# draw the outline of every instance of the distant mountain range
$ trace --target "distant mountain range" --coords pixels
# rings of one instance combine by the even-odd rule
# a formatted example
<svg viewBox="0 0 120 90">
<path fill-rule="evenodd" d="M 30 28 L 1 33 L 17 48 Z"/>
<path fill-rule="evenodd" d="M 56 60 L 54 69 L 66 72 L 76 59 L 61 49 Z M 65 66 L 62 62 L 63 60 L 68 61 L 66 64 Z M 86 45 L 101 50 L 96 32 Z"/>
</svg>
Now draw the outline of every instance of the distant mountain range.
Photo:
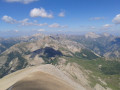
<svg viewBox="0 0 120 90">
<path fill-rule="evenodd" d="M 107 34 L 108 33 L 105 33 L 101 35 L 100 35 L 93 33 L 89 33 L 84 36 L 78 36 L 74 35 L 66 37 L 70 40 L 75 41 L 82 44 L 83 45 L 96 53 L 101 56 L 106 58 L 113 59 L 111 58 L 115 59 L 115 58 L 117 59 L 118 58 L 119 60 L 120 56 L 120 37 L 115 36 Z"/>
<path fill-rule="evenodd" d="M 39 73 L 38 71 L 42 72 L 41 71 L 41 69 L 39 70 L 36 68 L 43 68 L 42 73 L 43 71 L 43 75 L 47 67 L 51 70 L 51 68 L 55 68 L 53 69 L 52 70 L 52 75 L 61 79 L 61 83 L 63 79 L 64 80 L 74 89 L 72 90 L 79 90 L 79 88 L 81 88 L 89 90 L 118 90 L 120 89 L 119 85 L 120 71 L 120 59 L 119 61 L 120 55 L 120 38 L 104 33 L 106 34 L 99 35 L 92 32 L 82 36 L 76 35 L 50 35 L 36 34 L 31 36 L 15 38 L 3 39 L 5 38 L 0 38 L 0 87 L 4 89 L 12 90 L 13 86 L 18 85 L 23 85 L 19 83 L 22 82 L 28 82 L 24 80 L 28 80 L 27 76 L 21 81 L 23 73 L 28 73 L 25 75 L 35 75 L 36 78 L 41 80 L 41 79 L 37 77 L 35 73 Z M 14 79 L 14 83 L 12 83 L 6 86 L 5 87 L 2 83 L 4 79 L 4 83 L 8 83 L 7 78 L 9 81 L 10 77 Z M 63 77 L 58 77 L 57 75 L 60 71 L 63 76 Z M 50 74 L 49 70 L 46 71 L 49 75 Z M 110 85 L 112 84 L 109 82 L 114 82 L 114 84 Z M 54 70 L 60 70 L 58 71 L 55 72 Z M 16 80 L 13 78 L 16 77 Z M 31 72 L 27 72 L 27 70 L 29 71 Z M 64 77 L 68 79 L 62 78 Z M 42 67 L 44 67 L 45 64 L 45 68 Z M 51 76 L 53 78 L 55 77 Z M 51 65 L 50 67 L 48 66 Z M 63 84 L 58 84 L 61 85 Z M 15 87 L 18 88 L 20 87 Z"/>
</svg>

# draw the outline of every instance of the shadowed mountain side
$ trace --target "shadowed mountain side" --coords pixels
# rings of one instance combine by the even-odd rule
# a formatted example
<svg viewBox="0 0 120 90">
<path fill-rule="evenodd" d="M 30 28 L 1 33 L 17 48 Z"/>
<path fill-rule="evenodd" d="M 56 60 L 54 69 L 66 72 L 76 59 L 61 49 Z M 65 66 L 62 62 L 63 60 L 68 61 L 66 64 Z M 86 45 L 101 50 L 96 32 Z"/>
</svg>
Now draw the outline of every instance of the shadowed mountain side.
<svg viewBox="0 0 120 90">
<path fill-rule="evenodd" d="M 46 56 L 48 58 L 58 56 L 62 56 L 62 53 L 58 50 L 56 50 L 50 47 L 44 47 L 46 48 L 42 48 L 34 51 L 33 50 L 31 58 L 33 58 L 38 54 L 41 56 Z"/>
<path fill-rule="evenodd" d="M 56 78 L 56 77 L 46 73 L 42 72 L 35 72 L 29 75 L 25 78 L 21 80 L 16 83 L 11 87 L 7 90 L 73 90 L 71 86 L 70 86 L 65 82 L 62 80 L 58 78 Z"/>
</svg>

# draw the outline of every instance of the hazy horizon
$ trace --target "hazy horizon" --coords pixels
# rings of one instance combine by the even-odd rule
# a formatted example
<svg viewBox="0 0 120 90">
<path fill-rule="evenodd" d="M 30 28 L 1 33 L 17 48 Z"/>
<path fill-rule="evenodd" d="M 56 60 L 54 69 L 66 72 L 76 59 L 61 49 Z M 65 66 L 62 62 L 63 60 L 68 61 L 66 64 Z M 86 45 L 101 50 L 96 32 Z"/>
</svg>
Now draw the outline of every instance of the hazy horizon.
<svg viewBox="0 0 120 90">
<path fill-rule="evenodd" d="M 0 37 L 15 37 L 25 35 L 31 35 L 36 33 L 55 34 L 84 34 L 89 32 L 102 33 L 107 33 L 115 35 L 119 35 L 120 31 L 120 4 L 119 6 L 120 1 L 118 0 L 1 0 L 0 3 Z"/>
</svg>

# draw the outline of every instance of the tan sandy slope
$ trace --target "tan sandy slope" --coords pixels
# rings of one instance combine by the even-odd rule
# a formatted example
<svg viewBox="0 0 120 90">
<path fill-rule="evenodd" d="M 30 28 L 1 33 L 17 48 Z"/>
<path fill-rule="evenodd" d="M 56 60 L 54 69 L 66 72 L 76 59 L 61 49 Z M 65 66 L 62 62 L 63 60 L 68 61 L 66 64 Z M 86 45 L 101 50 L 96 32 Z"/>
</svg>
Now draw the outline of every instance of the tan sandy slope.
<svg viewBox="0 0 120 90">
<path fill-rule="evenodd" d="M 18 71 L 8 75 L 1 79 L 0 80 L 0 90 L 5 90 L 9 88 L 10 87 L 15 84 L 17 86 L 11 90 L 26 90 L 22 88 L 24 88 L 25 87 L 20 87 L 24 85 L 21 83 L 27 84 L 24 86 L 29 86 L 27 85 L 31 86 L 27 88 L 32 88 L 30 87 L 34 86 L 37 88 L 46 88 L 43 90 L 54 90 L 53 87 L 54 85 L 55 90 L 59 90 L 61 89 L 56 87 L 60 87 L 63 88 L 60 90 L 85 90 L 85 88 L 83 86 L 79 85 L 72 80 L 67 76 L 60 70 L 55 67 L 56 66 L 50 65 L 39 65 L 41 66 L 37 66 L 28 68 L 21 70 Z M 31 85 L 33 81 L 34 84 L 35 82 L 35 84 Z M 49 87 L 46 87 L 47 85 Z M 64 87 L 61 87 L 62 85 Z M 31 89 L 26 89 L 28 90 L 29 90 Z M 39 84 L 40 86 L 37 85 Z M 34 85 L 36 84 L 36 86 Z M 44 83 L 41 83 L 42 82 Z M 46 86 L 45 85 L 46 83 Z"/>
<path fill-rule="evenodd" d="M 35 72 L 29 75 L 23 79 L 19 81 L 11 87 L 7 90 L 74 90 L 71 86 L 62 80 L 58 78 L 55 77 L 55 76 L 42 72 Z"/>
</svg>

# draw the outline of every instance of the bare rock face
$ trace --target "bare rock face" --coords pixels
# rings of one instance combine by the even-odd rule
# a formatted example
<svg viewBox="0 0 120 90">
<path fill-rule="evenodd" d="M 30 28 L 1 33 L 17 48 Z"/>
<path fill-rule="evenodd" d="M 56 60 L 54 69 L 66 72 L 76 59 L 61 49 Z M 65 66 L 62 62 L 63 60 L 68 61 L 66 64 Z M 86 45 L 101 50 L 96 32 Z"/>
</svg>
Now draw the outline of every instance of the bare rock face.
<svg viewBox="0 0 120 90">
<path fill-rule="evenodd" d="M 72 54 L 76 52 L 80 52 L 82 48 L 86 48 L 84 46 L 73 41 L 66 40 L 62 39 L 57 40 L 52 38 L 48 36 L 41 38 L 37 37 L 40 35 L 36 35 L 38 36 L 33 40 L 31 40 L 27 42 L 22 42 L 14 45 L 8 49 L 4 52 L 3 52 L 1 57 L 0 55 L 0 77 L 2 77 L 8 74 L 16 71 L 27 67 L 39 65 L 48 63 L 51 64 L 49 63 L 54 63 L 58 62 L 56 60 L 57 57 L 66 56 L 66 55 L 68 56 L 72 56 Z M 2 60 L 3 59 L 5 60 Z"/>
</svg>

